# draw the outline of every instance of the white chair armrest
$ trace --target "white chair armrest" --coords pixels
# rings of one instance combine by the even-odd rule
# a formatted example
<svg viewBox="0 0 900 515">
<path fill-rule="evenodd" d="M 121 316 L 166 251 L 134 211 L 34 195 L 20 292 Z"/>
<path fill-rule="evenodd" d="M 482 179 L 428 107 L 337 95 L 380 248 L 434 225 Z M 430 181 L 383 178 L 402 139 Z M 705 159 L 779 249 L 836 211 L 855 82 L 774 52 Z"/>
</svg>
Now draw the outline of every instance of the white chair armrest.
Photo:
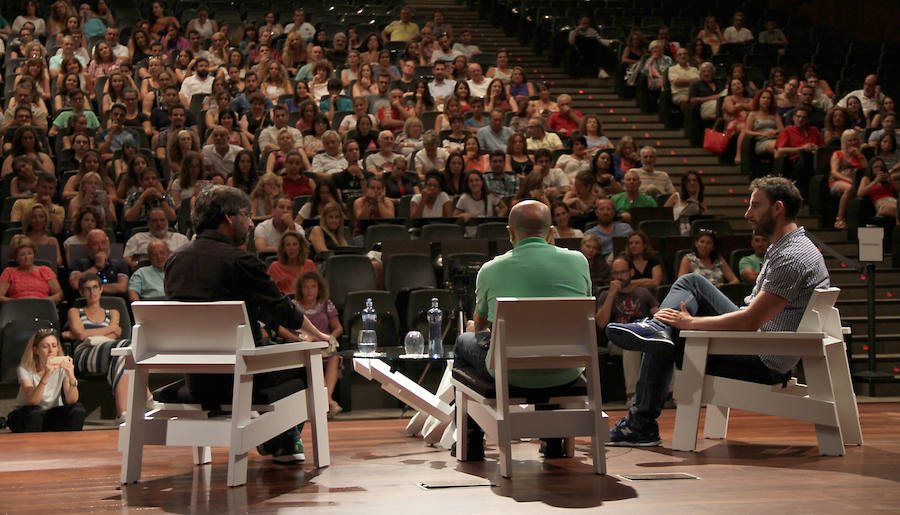
<svg viewBox="0 0 900 515">
<path fill-rule="evenodd" d="M 283 354 L 301 351 L 309 351 L 327 348 L 329 342 L 323 341 L 316 342 L 295 342 L 257 347 L 250 349 L 239 349 L 236 354 L 243 356 L 259 356 Z"/>
<path fill-rule="evenodd" d="M 131 345 L 126 347 L 122 347 L 116 348 L 111 349 L 111 355 L 116 356 L 126 356 L 132 353 L 132 349 Z"/>
<path fill-rule="evenodd" d="M 680 332 L 680 336 L 686 339 L 706 338 L 710 338 L 730 340 L 770 340 L 774 339 L 781 340 L 819 338 L 823 337 L 823 333 L 817 332 L 801 332 L 779 331 L 763 332 L 765 331 L 701 331 L 689 330 Z"/>
</svg>

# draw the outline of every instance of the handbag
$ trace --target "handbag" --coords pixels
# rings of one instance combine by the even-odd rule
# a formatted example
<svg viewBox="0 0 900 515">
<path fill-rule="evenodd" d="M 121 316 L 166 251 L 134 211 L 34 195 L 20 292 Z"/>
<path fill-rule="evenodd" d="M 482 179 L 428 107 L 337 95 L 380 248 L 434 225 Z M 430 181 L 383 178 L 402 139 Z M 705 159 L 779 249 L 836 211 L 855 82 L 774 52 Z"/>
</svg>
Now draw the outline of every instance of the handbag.
<svg viewBox="0 0 900 515">
<path fill-rule="evenodd" d="M 718 154 L 722 153 L 727 147 L 730 141 L 730 137 L 724 133 L 716 131 L 710 128 L 706 128 L 704 132 L 703 148 L 710 152 Z"/>
</svg>

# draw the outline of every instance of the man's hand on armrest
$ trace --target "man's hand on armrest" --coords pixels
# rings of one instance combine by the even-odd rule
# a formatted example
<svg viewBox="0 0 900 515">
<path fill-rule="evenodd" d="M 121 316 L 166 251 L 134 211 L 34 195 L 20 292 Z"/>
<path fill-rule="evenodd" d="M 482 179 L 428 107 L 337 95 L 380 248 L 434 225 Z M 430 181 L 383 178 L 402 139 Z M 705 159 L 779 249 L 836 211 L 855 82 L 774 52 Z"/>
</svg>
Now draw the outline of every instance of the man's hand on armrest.
<svg viewBox="0 0 900 515">
<path fill-rule="evenodd" d="M 747 308 L 716 316 L 702 317 L 696 317 L 687 312 L 682 302 L 681 310 L 675 310 L 670 308 L 662 309 L 654 317 L 673 327 L 684 330 L 720 330 L 743 331 L 754 331 L 783 311 L 787 304 L 787 299 L 762 290 L 753 300 Z"/>
</svg>

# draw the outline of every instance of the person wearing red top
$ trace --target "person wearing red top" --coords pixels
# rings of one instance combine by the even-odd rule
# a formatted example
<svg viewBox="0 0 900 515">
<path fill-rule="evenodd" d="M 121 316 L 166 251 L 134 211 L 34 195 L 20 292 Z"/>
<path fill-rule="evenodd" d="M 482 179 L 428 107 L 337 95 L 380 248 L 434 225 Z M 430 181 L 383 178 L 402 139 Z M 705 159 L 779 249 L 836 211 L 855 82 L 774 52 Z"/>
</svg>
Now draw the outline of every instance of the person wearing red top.
<svg viewBox="0 0 900 515">
<path fill-rule="evenodd" d="M 282 188 L 285 194 L 293 198 L 302 195 L 312 195 L 314 188 L 314 183 L 310 178 L 300 172 L 305 164 L 307 169 L 309 169 L 309 165 L 305 157 L 298 151 L 294 150 L 287 153 L 285 157 L 284 174 L 282 178 Z"/>
<path fill-rule="evenodd" d="M 563 141 L 569 141 L 571 133 L 579 128 L 584 117 L 584 115 L 579 111 L 571 109 L 572 101 L 570 96 L 566 94 L 560 94 L 557 100 L 558 111 L 551 114 L 548 120 L 548 127 L 552 130 L 556 132 Z"/>
<path fill-rule="evenodd" d="M 834 151 L 830 160 L 830 170 L 828 182 L 829 190 L 832 196 L 840 197 L 838 211 L 834 226 L 838 229 L 846 228 L 845 216 L 850 200 L 854 195 L 852 189 L 855 176 L 857 170 L 868 166 L 867 158 L 860 152 L 860 137 L 854 129 L 847 129 L 841 135 L 841 150 Z"/>
<path fill-rule="evenodd" d="M 290 294 L 294 292 L 294 284 L 297 278 L 304 273 L 317 270 L 314 262 L 308 258 L 310 244 L 306 239 L 298 233 L 291 231 L 283 233 L 277 248 L 277 259 L 271 263 L 267 271 L 282 293 Z"/>
<path fill-rule="evenodd" d="M 403 92 L 398 89 L 393 89 L 389 94 L 390 105 L 382 107 L 378 110 L 377 115 L 379 126 L 382 130 L 390 130 L 395 133 L 402 130 L 406 119 L 416 114 L 414 109 L 410 107 L 402 105 Z"/>
<path fill-rule="evenodd" d="M 795 181 L 801 193 L 807 193 L 809 181 L 813 173 L 813 162 L 812 155 L 818 147 L 823 145 L 823 139 L 817 128 L 808 125 L 809 115 L 809 110 L 802 105 L 794 109 L 793 117 L 794 125 L 784 128 L 779 135 L 775 144 L 775 158 L 787 157 L 782 175 Z"/>
<path fill-rule="evenodd" d="M 28 297 L 41 298 L 49 298 L 58 304 L 63 298 L 61 287 L 53 270 L 46 266 L 35 266 L 34 261 L 37 246 L 25 235 L 15 235 L 12 239 L 10 244 L 12 256 L 14 256 L 16 265 L 5 268 L 0 276 L 0 302 L 11 299 Z"/>
</svg>

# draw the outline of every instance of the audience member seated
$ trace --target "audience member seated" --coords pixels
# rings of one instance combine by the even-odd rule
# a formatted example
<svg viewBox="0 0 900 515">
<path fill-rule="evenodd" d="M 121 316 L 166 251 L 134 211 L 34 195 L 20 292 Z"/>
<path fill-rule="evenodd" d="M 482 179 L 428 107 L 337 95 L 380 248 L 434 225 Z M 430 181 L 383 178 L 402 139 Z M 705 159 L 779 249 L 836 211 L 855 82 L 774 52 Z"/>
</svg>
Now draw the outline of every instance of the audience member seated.
<svg viewBox="0 0 900 515">
<path fill-rule="evenodd" d="M 483 128 L 488 126 L 489 122 L 488 118 L 484 116 L 485 108 L 485 103 L 483 99 L 479 97 L 474 97 L 469 100 L 469 104 L 471 108 L 471 116 L 465 119 L 464 123 L 464 127 L 470 134 L 475 135 Z"/>
<path fill-rule="evenodd" d="M 87 235 L 87 241 L 85 248 L 87 255 L 70 264 L 69 284 L 73 291 L 79 291 L 79 282 L 82 276 L 98 276 L 104 287 L 105 293 L 123 296 L 127 293 L 129 267 L 124 262 L 109 258 L 109 239 L 106 233 L 100 229 L 93 229 Z"/>
<path fill-rule="evenodd" d="M 671 95 L 673 103 L 680 106 L 683 110 L 687 107 L 690 86 L 694 82 L 700 80 L 700 74 L 699 69 L 691 65 L 689 53 L 687 48 L 680 48 L 676 53 L 676 64 L 667 68 L 666 73 L 668 77 L 671 88 Z"/>
<path fill-rule="evenodd" d="M 345 247 L 351 245 L 347 237 L 344 223 L 346 218 L 343 208 L 339 202 L 334 201 L 327 204 L 322 208 L 319 220 L 319 225 L 312 227 L 309 236 L 309 241 L 316 257 L 338 247 Z"/>
<path fill-rule="evenodd" d="M 787 157 L 784 164 L 783 176 L 794 180 L 799 190 L 807 193 L 810 178 L 813 172 L 813 153 L 818 147 L 823 145 L 822 137 L 817 128 L 808 125 L 809 110 L 802 106 L 795 109 L 793 113 L 793 125 L 785 128 L 780 133 L 775 144 L 775 158 Z"/>
<path fill-rule="evenodd" d="M 28 198 L 22 198 L 15 201 L 12 207 L 10 218 L 10 222 L 21 222 L 32 210 L 33 206 L 39 204 L 43 206 L 49 217 L 49 229 L 52 234 L 60 234 L 63 228 L 63 221 L 65 218 L 65 211 L 63 207 L 52 203 L 52 197 L 56 189 L 56 179 L 54 175 L 44 172 L 37 172 L 37 183 L 33 197 Z"/>
<path fill-rule="evenodd" d="M 56 256 L 55 262 L 51 263 L 51 266 L 63 266 L 62 255 L 60 250 L 58 241 L 49 231 L 50 225 L 49 220 L 50 216 L 43 204 L 33 204 L 29 212 L 23 217 L 21 225 L 23 235 L 28 237 L 34 246 L 38 246 L 49 245 L 54 247 Z"/>
<path fill-rule="evenodd" d="M 617 216 L 624 222 L 631 222 L 631 215 L 630 210 L 634 208 L 647 207 L 656 207 L 657 204 L 653 197 L 640 192 L 642 181 L 638 169 L 634 169 L 627 172 L 623 182 L 624 188 L 623 192 L 612 195 L 611 199 L 613 202 Z"/>
<path fill-rule="evenodd" d="M 751 241 L 751 246 L 754 252 L 741 258 L 738 265 L 738 270 L 743 281 L 750 284 L 755 284 L 758 276 L 761 270 L 765 254 L 770 244 L 769 240 L 766 236 L 758 234 L 753 234 Z"/>
<path fill-rule="evenodd" d="M 2 176 L 5 176 L 12 172 L 12 163 L 15 158 L 21 156 L 26 156 L 31 158 L 38 163 L 43 170 L 51 174 L 55 172 L 55 167 L 52 160 L 43 147 L 37 132 L 33 127 L 27 126 L 16 128 L 12 138 L 12 147 L 10 153 L 4 160 L 2 164 Z"/>
<path fill-rule="evenodd" d="M 869 112 L 869 126 L 876 129 L 882 128 L 882 121 L 884 116 L 889 113 L 895 113 L 896 109 L 895 110 L 896 105 L 894 99 L 891 97 L 885 96 L 878 109 Z"/>
<path fill-rule="evenodd" d="M 63 300 L 63 293 L 55 273 L 50 267 L 42 265 L 35 266 L 34 259 L 37 248 L 34 242 L 25 235 L 14 235 L 10 243 L 10 254 L 16 265 L 5 267 L 0 278 L 0 302 L 22 298 L 48 298 L 57 304 Z"/>
<path fill-rule="evenodd" d="M 569 180 L 572 181 L 579 172 L 585 171 L 589 171 L 591 167 L 591 157 L 587 151 L 587 140 L 578 131 L 572 132 L 571 143 L 571 153 L 561 155 L 557 161 L 557 167 L 563 170 Z"/>
<path fill-rule="evenodd" d="M 864 118 L 870 111 L 877 110 L 884 99 L 884 94 L 878 84 L 878 76 L 873 74 L 867 76 L 864 80 L 864 84 L 862 89 L 852 91 L 846 94 L 837 104 L 838 106 L 849 108 L 849 98 L 856 98 L 860 103 Z"/>
<path fill-rule="evenodd" d="M 380 175 L 385 172 L 390 172 L 394 162 L 397 157 L 404 157 L 400 154 L 394 152 L 394 144 L 395 138 L 393 132 L 389 130 L 383 130 L 378 135 L 377 143 L 379 151 L 368 156 L 365 160 L 366 166 L 368 171 L 376 175 Z"/>
<path fill-rule="evenodd" d="M 604 79 L 610 77 L 606 69 L 612 69 L 615 62 L 615 57 L 608 48 L 612 45 L 613 40 L 602 38 L 598 31 L 591 24 L 589 16 L 581 16 L 575 28 L 569 32 L 568 42 L 578 57 L 576 63 L 585 62 L 597 67 L 599 78 Z"/>
<path fill-rule="evenodd" d="M 343 328 L 340 322 L 337 309 L 329 298 L 327 283 L 321 275 L 314 269 L 302 273 L 292 284 L 291 293 L 294 293 L 294 303 L 298 305 L 303 313 L 320 332 L 330 335 L 328 348 L 323 351 L 323 363 L 325 370 L 325 383 L 328 394 L 329 406 L 328 415 L 332 416 L 342 411 L 342 407 L 333 399 L 333 393 L 341 370 L 341 358 L 337 353 L 340 338 L 343 333 Z M 303 338 L 297 334 L 281 326 L 278 331 L 279 335 L 286 341 L 299 341 Z"/>
<path fill-rule="evenodd" d="M 585 234 L 581 240 L 580 250 L 588 262 L 590 276 L 592 284 L 592 295 L 597 296 L 600 289 L 610 284 L 611 276 L 611 271 L 610 266 L 602 254 L 602 243 L 599 237 L 593 234 Z"/>
<path fill-rule="evenodd" d="M 723 257 L 719 254 L 717 237 L 715 231 L 705 229 L 701 229 L 694 238 L 692 251 L 683 257 L 679 266 L 678 277 L 691 273 L 696 273 L 706 279 L 716 287 L 726 284 L 737 284 L 739 280 Z"/>
<path fill-rule="evenodd" d="M 633 29 L 626 38 L 624 47 L 620 58 L 620 62 L 630 68 L 638 64 L 647 53 L 646 43 L 646 39 L 640 30 Z"/>
<path fill-rule="evenodd" d="M 314 190 L 309 200 L 302 205 L 295 218 L 295 222 L 300 223 L 308 219 L 319 219 L 323 208 L 329 203 L 334 202 L 338 202 L 340 198 L 340 191 L 336 187 L 334 182 L 328 179 L 320 179 L 316 181 Z M 361 189 L 361 186 L 354 189 Z"/>
<path fill-rule="evenodd" d="M 576 174 L 573 182 L 574 187 L 567 192 L 563 198 L 563 204 L 567 206 L 569 212 L 579 216 L 588 216 L 592 215 L 597 201 L 603 193 L 599 188 L 593 175 L 589 171 L 583 170 Z M 552 212 L 555 218 L 555 208 Z"/>
<path fill-rule="evenodd" d="M 137 233 L 130 237 L 124 247 L 124 260 L 131 270 L 135 270 L 141 262 L 149 257 L 149 243 L 162 240 L 170 251 L 177 251 L 180 247 L 188 242 L 187 237 L 178 232 L 170 231 L 165 211 L 161 208 L 154 208 L 149 211 L 147 231 Z"/>
<path fill-rule="evenodd" d="M 626 248 L 622 255 L 627 260 L 632 271 L 631 278 L 634 285 L 649 288 L 657 288 L 663 281 L 663 266 L 655 257 L 651 242 L 645 231 L 637 230 L 629 236 Z"/>
<path fill-rule="evenodd" d="M 641 192 L 654 198 L 659 195 L 664 194 L 670 194 L 676 192 L 668 174 L 654 168 L 657 160 L 657 153 L 655 148 L 650 146 L 644 146 L 640 151 L 641 167 L 632 168 L 630 171 L 636 172 L 641 184 Z"/>
<path fill-rule="evenodd" d="M 93 172 L 88 172 L 81 178 L 76 196 L 70 200 L 68 213 L 72 218 L 82 207 L 89 206 L 93 206 L 100 213 L 104 220 L 114 226 L 117 220 L 115 207 L 104 186 L 104 182 L 99 173 Z"/>
<path fill-rule="evenodd" d="M 463 192 L 456 203 L 453 214 L 465 222 L 484 217 L 504 217 L 507 212 L 507 207 L 501 198 L 490 191 L 481 173 L 477 172 L 469 172 L 465 178 Z M 469 237 L 474 237 L 476 232 L 476 226 L 468 226 L 466 232 Z M 426 179 L 425 190 L 427 191 L 429 187 Z"/>
<path fill-rule="evenodd" d="M 884 160 L 878 156 L 869 161 L 869 166 L 859 185 L 857 196 L 862 197 L 867 197 L 872 203 L 878 216 L 898 218 L 897 201 L 897 189 L 900 184 L 900 165 L 895 165 L 893 169 L 888 170 Z"/>
<path fill-rule="evenodd" d="M 814 88 L 808 85 L 803 85 L 799 91 L 799 104 L 792 110 L 784 114 L 783 121 L 786 126 L 790 126 L 794 124 L 793 119 L 793 112 L 797 109 L 801 107 L 805 108 L 808 113 L 808 125 L 813 126 L 820 130 L 824 129 L 826 115 L 825 111 L 820 108 L 816 107 L 813 103 Z"/>
<path fill-rule="evenodd" d="M 419 34 L 419 28 L 417 24 L 411 21 L 412 15 L 410 8 L 405 6 L 400 9 L 400 19 L 392 22 L 385 27 L 381 34 L 381 39 L 385 41 L 391 41 L 406 42 L 413 38 Z"/>
<path fill-rule="evenodd" d="M 868 141 L 868 145 L 875 146 L 880 138 L 885 135 L 893 136 L 896 142 L 900 143 L 900 132 L 898 132 L 896 122 L 896 115 L 892 112 L 887 112 L 881 119 L 881 128 L 874 130 L 870 135 Z"/>
<path fill-rule="evenodd" d="M 40 329 L 28 342 L 17 370 L 19 389 L 15 402 L 16 408 L 8 416 L 7 424 L 12 432 L 81 431 L 87 413 L 83 406 L 77 402 L 79 397 L 78 382 L 75 377 L 73 360 L 65 354 L 54 329 Z"/>
<path fill-rule="evenodd" d="M 295 223 L 292 213 L 293 205 L 291 197 L 283 194 L 277 197 L 272 213 L 271 217 L 256 226 L 254 233 L 254 238 L 255 248 L 257 253 L 268 252 L 276 252 L 283 236 L 286 232 L 291 231 L 298 233 L 305 237 L 305 231 L 299 224 Z"/>
<path fill-rule="evenodd" d="M 160 182 L 158 174 L 155 170 L 149 168 L 142 171 L 139 190 L 134 192 L 125 200 L 124 209 L 124 219 L 129 222 L 146 221 L 150 210 L 156 207 L 160 207 L 164 210 L 169 221 L 174 221 L 176 217 L 175 204 L 171 196 L 166 193 Z"/>
<path fill-rule="evenodd" d="M 607 195 L 613 194 L 623 191 L 613 163 L 614 153 L 603 151 L 598 151 L 592 156 L 590 172 L 596 183 L 603 191 Z M 638 160 L 637 164 L 641 164 Z"/>
<path fill-rule="evenodd" d="M 497 150 L 504 151 L 507 149 L 509 138 L 514 134 L 513 130 L 503 125 L 504 117 L 504 112 L 499 109 L 493 109 L 490 113 L 489 120 L 487 125 L 477 130 L 476 135 L 479 145 L 484 152 L 490 153 Z"/>
<path fill-rule="evenodd" d="M 293 293 L 295 284 L 299 276 L 307 272 L 316 270 L 315 264 L 308 258 L 310 245 L 306 238 L 294 231 L 286 231 L 280 238 L 277 249 L 277 259 L 271 262 L 268 268 L 268 273 L 281 291 L 287 294 Z"/>
<path fill-rule="evenodd" d="M 624 177 L 624 173 L 633 168 L 639 168 L 643 165 L 640 155 L 638 154 L 636 144 L 631 136 L 623 136 L 617 145 L 612 157 L 614 169 L 614 178 L 620 182 Z"/>
<path fill-rule="evenodd" d="M 551 231 L 551 235 L 554 240 L 560 238 L 583 238 L 583 233 L 581 230 L 570 226 L 571 214 L 569 207 L 563 202 L 558 201 L 551 204 L 551 212 L 553 224 Z"/>
<path fill-rule="evenodd" d="M 716 116 L 717 101 L 720 95 L 722 89 L 718 82 L 714 79 L 715 68 L 713 64 L 709 62 L 705 62 L 699 67 L 700 79 L 690 84 L 688 95 L 690 105 L 700 105 L 700 115 L 702 120 L 714 120 Z"/>
<path fill-rule="evenodd" d="M 453 213 L 453 207 L 451 199 L 449 195 L 443 191 L 443 179 L 441 175 L 437 173 L 432 173 L 427 175 L 423 183 L 421 193 L 413 195 L 410 204 L 410 219 L 444 217 L 450 217 Z"/>
<path fill-rule="evenodd" d="M 781 117 L 777 115 L 774 92 L 769 89 L 762 89 L 756 93 L 753 99 L 752 111 L 747 115 L 743 129 L 740 133 L 737 144 L 738 151 L 734 161 L 738 164 L 741 160 L 740 151 L 744 137 L 756 137 L 753 150 L 755 154 L 775 153 L 775 143 L 778 135 L 784 127 Z"/>
<path fill-rule="evenodd" d="M 845 229 L 847 224 L 845 219 L 847 208 L 854 195 L 852 189 L 855 179 L 856 169 L 865 168 L 869 165 L 866 158 L 860 151 L 860 138 L 856 131 L 848 129 L 841 135 L 841 149 L 833 152 L 830 161 L 830 170 L 828 184 L 830 194 L 834 197 L 839 197 L 839 202 L 837 216 L 834 226 L 838 229 Z"/>
<path fill-rule="evenodd" d="M 600 243 L 600 258 L 606 261 L 613 251 L 613 238 L 620 237 L 624 237 L 630 235 L 633 231 L 632 227 L 626 223 L 614 221 L 615 213 L 614 205 L 612 199 L 601 199 L 596 202 L 595 212 L 598 224 L 586 231 L 585 236 L 592 235 L 598 238 Z"/>
<path fill-rule="evenodd" d="M 568 192 L 571 188 L 571 182 L 564 172 L 559 168 L 553 166 L 553 160 L 551 152 L 546 149 L 539 149 L 534 154 L 535 165 L 532 173 L 534 173 L 541 177 L 546 188 L 546 193 L 549 197 L 554 199 Z"/>
<path fill-rule="evenodd" d="M 724 42 L 724 36 L 716 19 L 715 16 L 710 15 L 705 18 L 703 27 L 697 34 L 695 39 L 710 47 L 713 54 L 718 53 L 720 45 Z"/>
<path fill-rule="evenodd" d="M 900 151 L 898 151 L 898 140 L 887 133 L 879 139 L 875 148 L 875 156 L 879 157 L 884 160 L 887 169 L 891 172 L 900 164 Z"/>
<path fill-rule="evenodd" d="M 221 125 L 216 125 L 211 134 L 212 143 L 207 145 L 203 146 L 202 151 L 204 166 L 208 176 L 219 176 L 224 182 L 234 169 L 234 160 L 243 147 L 230 143 L 229 139 L 231 134 L 229 130 Z"/>
<path fill-rule="evenodd" d="M 12 171 L 13 176 L 9 183 L 9 196 L 13 198 L 28 198 L 33 196 L 37 186 L 37 176 L 36 172 L 39 168 L 32 158 L 25 156 L 18 156 L 13 160 Z"/>
<path fill-rule="evenodd" d="M 103 374 L 114 392 L 116 411 L 120 422 L 124 420 L 128 402 L 128 380 L 122 381 L 125 363 L 125 358 L 111 355 L 111 349 L 130 345 L 130 339 L 121 339 L 120 314 L 118 310 L 103 308 L 100 303 L 104 288 L 99 278 L 95 276 L 84 275 L 79 281 L 78 291 L 85 301 L 84 307 L 71 307 L 68 312 L 67 330 L 62 333 L 63 339 L 78 341 L 73 354 L 75 369 L 79 375 L 92 374 Z M 148 389 L 146 395 L 148 410 L 155 405 Z"/>
<path fill-rule="evenodd" d="M 96 228 L 103 230 L 105 226 L 105 220 L 99 211 L 94 206 L 85 206 L 76 213 L 71 225 L 71 234 L 63 243 L 66 263 L 71 263 L 70 248 L 73 245 L 82 245 L 86 244 L 86 237 L 89 232 Z"/>
<path fill-rule="evenodd" d="M 623 258 L 618 258 L 613 261 L 611 268 L 612 280 L 609 281 L 609 289 L 599 293 L 597 300 L 598 310 L 595 317 L 598 327 L 602 329 L 610 322 L 629 323 L 651 316 L 658 310 L 658 302 L 647 286 L 641 286 L 641 280 L 635 278 L 636 271 L 632 263 Z M 638 351 L 626 350 L 609 341 L 608 347 L 612 355 L 622 355 L 622 360 L 627 400 L 625 405 L 629 405 L 634 395 L 641 365 L 642 353 Z"/>
<path fill-rule="evenodd" d="M 460 40 L 454 43 L 452 49 L 458 51 L 463 55 L 469 58 L 482 52 L 477 45 L 471 43 L 471 30 L 465 27 L 460 34 Z"/>
<path fill-rule="evenodd" d="M 359 147 L 361 151 L 373 150 L 379 148 L 377 143 L 379 133 L 374 127 L 371 115 L 363 115 L 355 125 L 354 129 L 344 134 L 345 142 L 354 141 Z"/>
<path fill-rule="evenodd" d="M 546 187 L 542 176 L 536 172 L 532 172 L 525 177 L 520 183 L 519 190 L 513 198 L 511 204 L 513 206 L 525 200 L 536 200 L 550 207 L 551 202 L 546 193 Z"/>
<path fill-rule="evenodd" d="M 742 81 L 738 79 L 730 79 L 727 94 L 724 99 L 722 105 L 722 117 L 725 122 L 725 133 L 730 137 L 738 135 L 743 131 L 745 122 L 747 115 L 753 108 L 753 99 L 745 96 L 745 88 Z"/>
<path fill-rule="evenodd" d="M 171 252 L 165 241 L 161 239 L 154 239 L 147 244 L 146 251 L 149 264 L 138 268 L 132 275 L 129 280 L 127 293 L 129 301 L 165 299 L 164 289 L 165 263 Z"/>
<path fill-rule="evenodd" d="M 593 156 L 598 150 L 607 149 L 613 149 L 614 147 L 608 137 L 604 135 L 602 121 L 595 115 L 587 115 L 582 120 L 580 127 L 581 134 L 586 140 L 587 152 Z"/>
<path fill-rule="evenodd" d="M 653 40 L 649 46 L 649 55 L 644 62 L 640 71 L 642 79 L 646 81 L 647 88 L 650 90 L 661 91 L 663 84 L 663 78 L 667 71 L 674 63 L 673 59 L 669 55 L 665 55 L 665 50 L 664 43 L 659 40 Z"/>
<path fill-rule="evenodd" d="M 414 116 L 405 119 L 402 132 L 397 134 L 395 148 L 400 154 L 408 158 L 414 152 L 421 150 L 423 147 L 423 127 L 421 121 Z"/>
<path fill-rule="evenodd" d="M 671 194 L 665 203 L 664 207 L 673 207 L 673 216 L 675 220 L 683 220 L 686 226 L 690 218 L 694 216 L 707 214 L 708 209 L 704 201 L 704 185 L 700 176 L 695 170 L 689 170 L 682 176 L 681 181 L 680 190 Z"/>
<path fill-rule="evenodd" d="M 553 150 L 557 150 L 563 148 L 563 144 L 559 136 L 552 132 L 546 132 L 544 119 L 537 115 L 528 121 L 527 130 L 528 134 L 527 145 L 527 149 L 532 152 L 540 149 Z"/>
<path fill-rule="evenodd" d="M 384 180 L 380 175 L 375 175 L 366 181 L 366 187 L 363 195 L 353 201 L 354 218 L 356 225 L 353 232 L 354 242 L 358 246 L 362 246 L 365 231 L 363 226 L 359 222 L 363 220 L 390 218 L 394 218 L 395 214 L 395 209 L 394 202 L 387 198 L 385 190 Z"/>
</svg>

